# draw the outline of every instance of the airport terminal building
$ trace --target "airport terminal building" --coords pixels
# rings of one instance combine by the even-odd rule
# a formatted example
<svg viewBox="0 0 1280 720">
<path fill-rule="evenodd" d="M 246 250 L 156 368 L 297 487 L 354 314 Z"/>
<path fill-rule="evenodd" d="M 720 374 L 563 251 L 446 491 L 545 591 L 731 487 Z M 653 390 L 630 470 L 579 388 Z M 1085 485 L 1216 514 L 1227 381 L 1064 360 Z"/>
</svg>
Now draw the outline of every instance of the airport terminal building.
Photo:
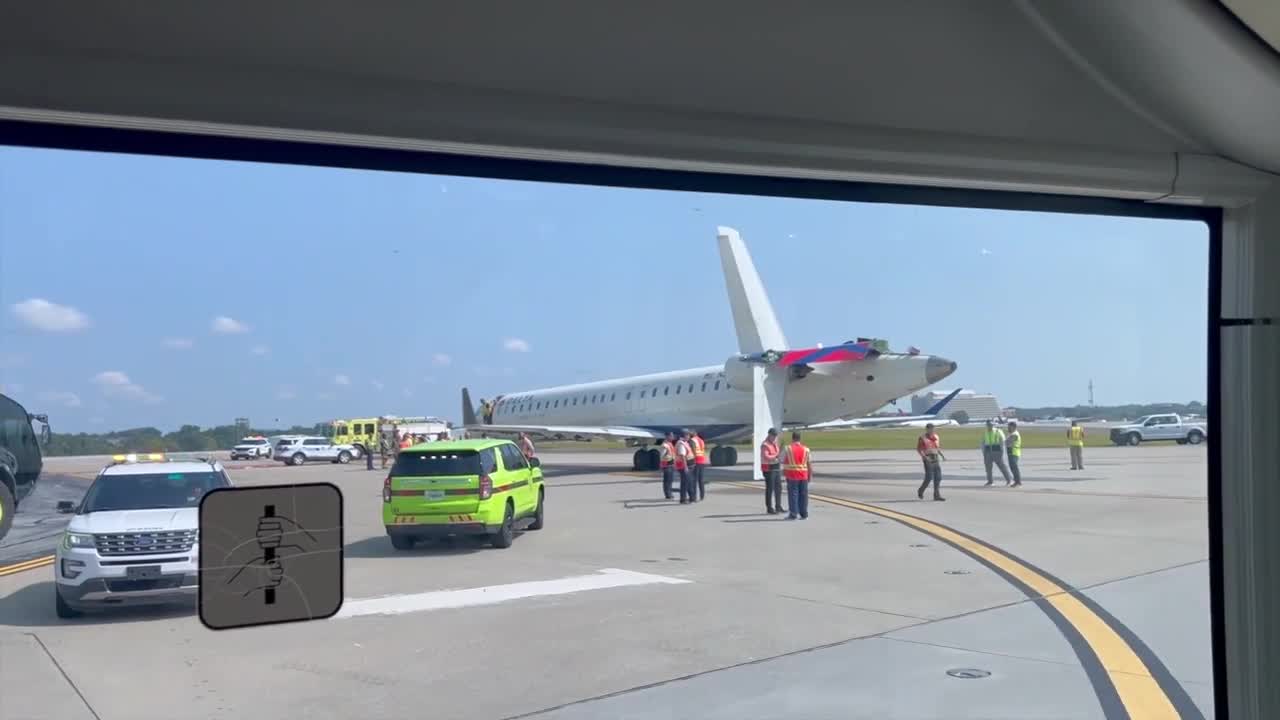
<svg viewBox="0 0 1280 720">
<path fill-rule="evenodd" d="M 943 417 L 950 417 L 955 413 L 963 410 L 973 422 L 1002 417 L 1002 411 L 997 399 L 993 394 L 981 394 L 968 390 L 962 390 L 947 406 L 941 413 Z M 951 390 L 932 390 L 923 393 L 912 395 L 911 404 L 913 414 L 924 414 L 930 407 L 950 394 Z"/>
</svg>

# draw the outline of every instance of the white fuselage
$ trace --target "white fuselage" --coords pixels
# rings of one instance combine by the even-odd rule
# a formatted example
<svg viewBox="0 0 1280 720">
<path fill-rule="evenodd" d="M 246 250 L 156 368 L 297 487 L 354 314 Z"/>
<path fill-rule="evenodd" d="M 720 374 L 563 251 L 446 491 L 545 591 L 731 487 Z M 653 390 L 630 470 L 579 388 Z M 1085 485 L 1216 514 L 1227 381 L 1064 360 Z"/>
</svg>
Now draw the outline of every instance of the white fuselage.
<svg viewBox="0 0 1280 720">
<path fill-rule="evenodd" d="M 730 441 L 751 435 L 753 388 L 730 385 L 723 364 L 684 370 L 514 393 L 502 396 L 491 422 L 496 425 L 627 426 L 661 430 L 688 428 L 699 430 L 708 440 Z M 929 356 L 888 354 L 858 362 L 819 366 L 803 378 L 793 378 L 788 382 L 784 412 L 784 425 L 809 424 L 866 415 L 896 399 L 934 383 L 925 373 Z"/>
</svg>

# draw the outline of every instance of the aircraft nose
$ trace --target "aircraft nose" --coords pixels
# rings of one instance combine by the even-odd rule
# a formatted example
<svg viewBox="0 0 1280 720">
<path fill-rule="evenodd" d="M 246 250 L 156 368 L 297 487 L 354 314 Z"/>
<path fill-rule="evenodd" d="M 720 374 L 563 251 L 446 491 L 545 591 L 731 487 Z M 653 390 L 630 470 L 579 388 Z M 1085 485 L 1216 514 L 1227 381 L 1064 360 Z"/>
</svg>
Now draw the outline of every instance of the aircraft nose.
<svg viewBox="0 0 1280 720">
<path fill-rule="evenodd" d="M 936 356 L 930 356 L 926 362 L 925 375 L 926 379 L 929 384 L 933 384 L 954 373 L 957 368 L 957 363 L 942 357 Z"/>
</svg>

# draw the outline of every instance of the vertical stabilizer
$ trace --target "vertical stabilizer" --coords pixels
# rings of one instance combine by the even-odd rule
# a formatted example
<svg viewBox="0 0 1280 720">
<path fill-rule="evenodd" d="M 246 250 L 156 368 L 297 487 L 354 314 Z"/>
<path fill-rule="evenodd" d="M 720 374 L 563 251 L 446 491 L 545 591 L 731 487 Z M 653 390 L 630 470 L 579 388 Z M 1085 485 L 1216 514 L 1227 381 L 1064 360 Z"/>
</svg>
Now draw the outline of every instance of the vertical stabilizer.
<svg viewBox="0 0 1280 720">
<path fill-rule="evenodd" d="M 725 281 L 741 353 L 756 353 L 768 350 L 787 350 L 787 344 L 778 321 L 753 262 L 738 232 L 734 228 L 718 227 L 718 239 Z"/>
</svg>

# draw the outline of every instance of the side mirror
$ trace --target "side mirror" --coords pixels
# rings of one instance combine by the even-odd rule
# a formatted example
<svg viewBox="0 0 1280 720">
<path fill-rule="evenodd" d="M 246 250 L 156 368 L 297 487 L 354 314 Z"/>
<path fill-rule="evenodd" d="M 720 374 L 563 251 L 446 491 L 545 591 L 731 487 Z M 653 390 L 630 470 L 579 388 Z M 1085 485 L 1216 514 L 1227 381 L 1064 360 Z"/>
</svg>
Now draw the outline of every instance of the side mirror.
<svg viewBox="0 0 1280 720">
<path fill-rule="evenodd" d="M 534 457 L 529 459 L 529 463 L 531 467 L 536 468 L 540 468 L 541 464 L 539 458 Z"/>
<path fill-rule="evenodd" d="M 56 507 L 56 511 L 61 514 L 70 514 L 75 512 L 75 505 L 70 501 L 64 500 L 62 501 L 58 501 Z"/>
</svg>

